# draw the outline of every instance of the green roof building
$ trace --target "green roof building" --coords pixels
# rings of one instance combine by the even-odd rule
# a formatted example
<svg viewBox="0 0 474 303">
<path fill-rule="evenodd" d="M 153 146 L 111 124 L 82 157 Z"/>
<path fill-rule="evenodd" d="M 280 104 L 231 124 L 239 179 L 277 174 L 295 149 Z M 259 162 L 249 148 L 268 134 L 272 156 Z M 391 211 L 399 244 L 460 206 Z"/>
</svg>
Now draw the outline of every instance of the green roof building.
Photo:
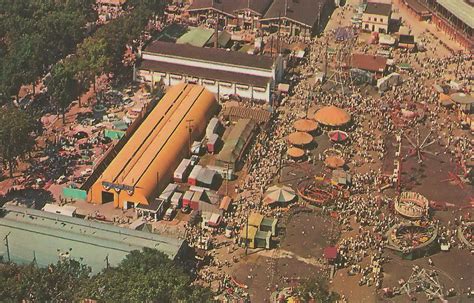
<svg viewBox="0 0 474 303">
<path fill-rule="evenodd" d="M 192 28 L 176 40 L 177 45 L 178 44 L 187 44 L 198 47 L 204 47 L 208 42 L 214 34 L 214 30 L 210 29 L 200 28 Z"/>
<path fill-rule="evenodd" d="M 91 267 L 93 274 L 108 266 L 114 266 L 120 263 L 128 253 L 134 250 L 140 250 L 145 247 L 153 248 L 164 253 L 174 260 L 183 254 L 186 246 L 183 240 L 146 232 L 137 231 L 108 224 L 60 215 L 22 207 L 12 206 L 4 206 L 0 211 L 0 238 L 8 240 L 0 241 L 0 258 L 4 260 L 22 264 L 34 262 L 39 266 L 45 266 L 57 262 L 59 258 L 73 258 L 81 261 Z"/>
</svg>

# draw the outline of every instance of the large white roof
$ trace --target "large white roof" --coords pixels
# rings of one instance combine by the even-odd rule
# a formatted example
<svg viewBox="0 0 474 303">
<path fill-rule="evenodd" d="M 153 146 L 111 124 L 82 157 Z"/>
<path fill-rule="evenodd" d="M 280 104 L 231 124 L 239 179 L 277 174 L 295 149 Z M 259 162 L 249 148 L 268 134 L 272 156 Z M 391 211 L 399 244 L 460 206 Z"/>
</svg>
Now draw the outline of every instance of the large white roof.
<svg viewBox="0 0 474 303">
<path fill-rule="evenodd" d="M 470 27 L 470 28 L 474 28 L 474 7 L 470 5 L 463 0 L 437 0 L 437 3 L 442 6 L 449 11 L 455 16 Z"/>
</svg>

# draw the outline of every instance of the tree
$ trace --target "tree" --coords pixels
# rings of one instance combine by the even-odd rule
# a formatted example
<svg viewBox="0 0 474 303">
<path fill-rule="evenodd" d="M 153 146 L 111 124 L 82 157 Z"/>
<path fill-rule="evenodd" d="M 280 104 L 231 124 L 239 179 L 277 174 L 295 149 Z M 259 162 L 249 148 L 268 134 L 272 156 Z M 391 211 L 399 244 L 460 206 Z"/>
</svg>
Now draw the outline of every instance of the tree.
<svg viewBox="0 0 474 303">
<path fill-rule="evenodd" d="M 78 49 L 77 54 L 77 72 L 83 72 L 86 76 L 89 81 L 92 82 L 94 89 L 94 93 L 96 90 L 96 77 L 102 73 L 106 70 L 108 66 L 110 61 L 110 57 L 108 56 L 106 40 L 102 38 L 98 39 L 93 37 L 90 37 L 85 39 Z"/>
<path fill-rule="evenodd" d="M 56 104 L 57 108 L 61 110 L 63 121 L 65 124 L 65 110 L 69 105 L 77 96 L 77 82 L 75 78 L 74 70 L 68 65 L 62 62 L 55 65 L 52 70 L 50 77 L 46 81 L 46 85 L 48 88 L 48 93 L 53 103 Z"/>
<path fill-rule="evenodd" d="M 91 298 L 106 302 L 121 301 L 126 297 L 129 302 L 211 302 L 211 294 L 208 289 L 192 286 L 190 277 L 175 263 L 162 253 L 150 248 L 144 248 L 144 251 L 133 251 L 122 261 L 118 267 L 109 269 L 91 279 L 88 284 L 82 290 L 81 298 Z"/>
<path fill-rule="evenodd" d="M 74 260 L 65 259 L 60 261 L 45 268 L 40 268 L 33 264 L 21 266 L 13 264 L 0 264 L 0 285 L 3 285 L 0 289 L 0 298 L 13 302 L 20 302 L 24 300 L 31 302 L 71 302 L 76 294 L 78 286 L 88 280 L 91 271 L 90 268 Z"/>
<path fill-rule="evenodd" d="M 116 267 L 109 268 L 93 276 L 90 275 L 90 268 L 74 260 L 64 260 L 45 268 L 38 268 L 34 264 L 21 266 L 12 264 L 0 264 L 0 298 L 15 302 L 26 300 L 32 302 L 78 302 L 84 299 L 94 299 L 104 302 L 212 302 L 212 297 L 209 289 L 191 285 L 191 278 L 179 265 L 172 261 L 164 254 L 154 249 L 145 248 L 144 251 L 133 251 Z"/>
<path fill-rule="evenodd" d="M 304 302 L 307 302 L 311 300 L 315 300 L 316 302 L 325 303 L 335 303 L 339 298 L 338 294 L 329 291 L 327 281 L 323 276 L 319 275 L 315 276 L 309 278 L 303 281 L 299 287 L 299 292 Z"/>
<path fill-rule="evenodd" d="M 31 118 L 24 112 L 12 107 L 3 107 L 0 111 L 0 154 L 4 162 L 8 164 L 10 177 L 13 177 L 13 171 L 16 166 L 18 158 L 24 156 L 32 150 L 35 144 L 34 138 L 32 134 L 34 130 L 34 124 Z"/>
<path fill-rule="evenodd" d="M 86 25 L 85 17 L 78 12 L 74 11 L 53 11 L 44 18 L 41 21 L 38 25 L 47 45 L 45 50 L 48 51 L 51 58 L 59 58 L 64 57 L 72 52 L 75 48 L 77 43 L 83 39 L 85 35 L 85 23 Z"/>
</svg>

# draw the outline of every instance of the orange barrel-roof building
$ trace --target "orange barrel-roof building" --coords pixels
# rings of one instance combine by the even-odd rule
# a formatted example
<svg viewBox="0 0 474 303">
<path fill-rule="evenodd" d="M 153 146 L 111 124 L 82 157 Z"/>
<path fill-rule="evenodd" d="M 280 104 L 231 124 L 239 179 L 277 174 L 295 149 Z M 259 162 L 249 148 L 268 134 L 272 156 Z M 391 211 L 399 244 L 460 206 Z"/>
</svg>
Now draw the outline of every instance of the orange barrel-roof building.
<svg viewBox="0 0 474 303">
<path fill-rule="evenodd" d="M 211 117 L 217 112 L 218 105 L 214 95 L 201 86 L 188 84 L 180 84 L 171 87 L 108 166 L 91 188 L 88 194 L 88 202 L 99 204 L 113 202 L 115 207 L 126 208 L 137 206 L 138 204 L 149 205 L 171 180 L 174 172 L 180 162 L 189 152 L 189 140 L 193 141 L 201 138 Z"/>
</svg>

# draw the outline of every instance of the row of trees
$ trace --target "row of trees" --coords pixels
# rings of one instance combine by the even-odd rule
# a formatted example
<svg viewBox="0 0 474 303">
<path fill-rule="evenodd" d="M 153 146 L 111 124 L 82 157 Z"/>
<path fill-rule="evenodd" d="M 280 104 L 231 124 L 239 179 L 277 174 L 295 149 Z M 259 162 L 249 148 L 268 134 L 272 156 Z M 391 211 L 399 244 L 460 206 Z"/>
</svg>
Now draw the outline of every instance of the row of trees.
<svg viewBox="0 0 474 303">
<path fill-rule="evenodd" d="M 116 267 L 107 269 L 91 277 L 90 268 L 74 260 L 61 261 L 46 268 L 39 268 L 33 264 L 24 266 L 12 264 L 0 264 L 0 298 L 7 301 L 18 302 L 25 300 L 31 302 L 75 302 L 84 299 L 93 299 L 104 302 L 211 302 L 211 293 L 209 289 L 191 285 L 191 278 L 182 268 L 171 261 L 163 254 L 153 249 L 146 248 L 142 251 L 133 251 Z"/>
<path fill-rule="evenodd" d="M 94 0 L 71 0 L 65 1 L 43 0 L 0 0 L 0 96 L 4 101 L 13 95 L 17 95 L 21 85 L 34 83 L 50 66 L 74 51 L 78 42 L 82 41 L 87 34 L 87 23 L 97 18 L 93 8 Z"/>
<path fill-rule="evenodd" d="M 122 59 L 127 45 L 133 45 L 135 40 L 139 37 L 151 16 L 163 14 L 164 0 L 130 0 L 128 4 L 134 8 L 130 13 L 101 27 L 86 39 L 86 23 L 96 18 L 93 8 L 94 0 L 70 0 L 66 1 L 46 0 L 0 0 L 0 101 L 8 100 L 10 95 L 17 95 L 21 85 L 35 82 L 45 71 L 50 70 L 50 74 L 45 83 L 48 89 L 48 95 L 53 103 L 65 118 L 65 110 L 73 100 L 95 83 L 96 77 L 103 73 L 119 74 L 123 68 Z M 34 145 L 32 132 L 36 123 L 26 113 L 7 107 L 0 111 L 0 154 L 4 167 L 8 165 L 11 177 L 18 159 L 29 153 Z"/>
<path fill-rule="evenodd" d="M 63 114 L 63 120 L 65 110 L 72 100 L 76 99 L 79 94 L 93 85 L 95 92 L 96 77 L 104 73 L 117 75 L 123 72 L 124 67 L 123 60 L 127 45 L 134 46 L 134 45 L 150 19 L 153 15 L 162 14 L 164 8 L 163 1 L 154 0 L 131 1 L 128 5 L 135 5 L 131 13 L 127 15 L 112 21 L 99 29 L 91 36 L 78 45 L 76 54 L 71 56 L 60 62 L 51 70 L 51 75 L 46 83 L 49 94 Z"/>
</svg>

